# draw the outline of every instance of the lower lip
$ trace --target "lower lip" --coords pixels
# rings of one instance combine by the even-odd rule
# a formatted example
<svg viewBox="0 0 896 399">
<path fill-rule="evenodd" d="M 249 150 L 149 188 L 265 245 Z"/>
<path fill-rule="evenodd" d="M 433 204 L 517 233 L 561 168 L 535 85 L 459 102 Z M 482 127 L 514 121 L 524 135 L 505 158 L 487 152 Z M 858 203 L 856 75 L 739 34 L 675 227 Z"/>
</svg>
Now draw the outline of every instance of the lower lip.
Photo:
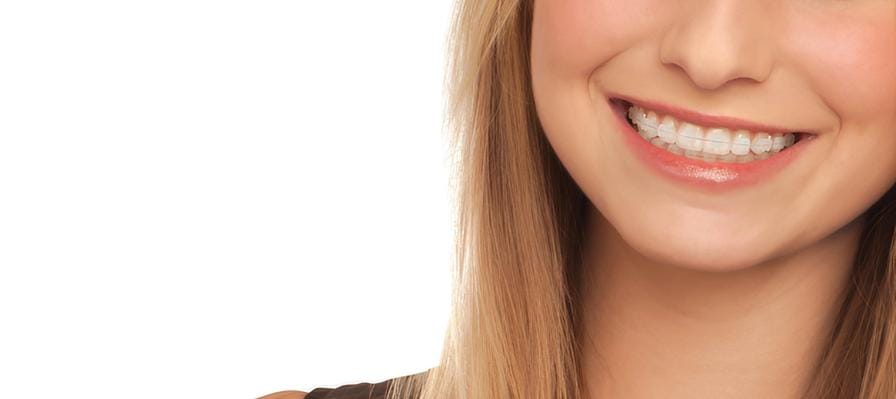
<svg viewBox="0 0 896 399">
<path fill-rule="evenodd" d="M 651 144 L 637 133 L 625 117 L 626 110 L 623 104 L 610 102 L 624 140 L 638 158 L 661 176 L 709 191 L 722 191 L 745 187 L 768 181 L 802 154 L 814 137 L 813 135 L 807 135 L 791 146 L 767 158 L 746 163 L 732 163 L 710 162 L 674 154 Z"/>
</svg>

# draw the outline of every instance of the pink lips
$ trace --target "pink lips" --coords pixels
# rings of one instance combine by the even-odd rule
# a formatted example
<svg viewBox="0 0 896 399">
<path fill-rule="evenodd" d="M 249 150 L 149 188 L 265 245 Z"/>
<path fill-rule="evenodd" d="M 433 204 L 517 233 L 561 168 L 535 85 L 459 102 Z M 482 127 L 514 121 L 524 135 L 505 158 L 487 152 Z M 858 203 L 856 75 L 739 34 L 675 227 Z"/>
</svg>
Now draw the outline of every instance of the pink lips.
<svg viewBox="0 0 896 399">
<path fill-rule="evenodd" d="M 801 154 L 814 136 L 800 140 L 788 148 L 765 159 L 744 163 L 709 162 L 677 155 L 655 146 L 640 136 L 628 122 L 625 116 L 626 111 L 624 103 L 616 101 L 609 101 L 625 141 L 637 157 L 647 164 L 650 168 L 662 176 L 709 191 L 723 191 L 753 185 L 772 178 L 777 172 L 783 169 Z"/>
</svg>

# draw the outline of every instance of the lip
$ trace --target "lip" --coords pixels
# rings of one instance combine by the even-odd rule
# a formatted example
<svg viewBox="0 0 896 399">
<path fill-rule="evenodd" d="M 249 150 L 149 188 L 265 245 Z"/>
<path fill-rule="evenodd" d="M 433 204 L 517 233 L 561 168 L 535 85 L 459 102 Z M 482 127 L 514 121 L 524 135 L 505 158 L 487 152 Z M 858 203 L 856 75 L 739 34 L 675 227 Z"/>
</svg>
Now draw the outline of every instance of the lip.
<svg viewBox="0 0 896 399">
<path fill-rule="evenodd" d="M 710 162 L 674 154 L 651 144 L 637 133 L 625 117 L 625 105 L 612 99 L 628 100 L 623 97 L 608 98 L 608 103 L 612 110 L 624 141 L 638 159 L 645 163 L 649 168 L 662 177 L 703 190 L 713 192 L 721 192 L 751 186 L 770 180 L 800 156 L 816 137 L 814 134 L 809 134 L 792 145 L 768 158 L 745 163 L 732 163 Z M 739 126 L 726 123 L 722 124 L 707 123 L 711 126 Z M 701 124 L 700 118 L 682 118 Z M 758 126 L 753 123 L 745 122 L 742 126 Z M 723 118 L 728 122 L 732 118 Z M 767 131 L 760 129 L 753 131 Z M 655 109 L 662 112 L 666 110 Z"/>
</svg>

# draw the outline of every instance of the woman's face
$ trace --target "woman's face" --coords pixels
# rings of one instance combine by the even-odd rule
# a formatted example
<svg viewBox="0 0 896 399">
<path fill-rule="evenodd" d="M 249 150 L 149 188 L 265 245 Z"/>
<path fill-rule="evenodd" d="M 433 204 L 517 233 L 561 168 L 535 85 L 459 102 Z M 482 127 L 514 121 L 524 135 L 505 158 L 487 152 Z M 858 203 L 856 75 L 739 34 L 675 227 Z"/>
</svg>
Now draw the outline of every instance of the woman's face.
<svg viewBox="0 0 896 399">
<path fill-rule="evenodd" d="M 578 185 L 628 244 L 649 258 L 696 269 L 733 270 L 789 254 L 823 239 L 860 215 L 896 182 L 896 0 L 535 0 L 532 46 L 532 76 L 537 113 L 550 143 Z M 636 128 L 628 118 L 638 119 Z"/>
</svg>

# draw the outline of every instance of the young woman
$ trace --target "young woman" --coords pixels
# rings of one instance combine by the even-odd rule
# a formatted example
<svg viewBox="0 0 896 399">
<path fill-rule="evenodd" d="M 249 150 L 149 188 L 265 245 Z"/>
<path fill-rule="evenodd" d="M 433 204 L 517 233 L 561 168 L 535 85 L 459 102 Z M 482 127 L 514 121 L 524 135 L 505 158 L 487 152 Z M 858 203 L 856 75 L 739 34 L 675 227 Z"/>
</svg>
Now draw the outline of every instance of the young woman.
<svg viewBox="0 0 896 399">
<path fill-rule="evenodd" d="M 452 93 L 460 192 L 455 306 L 440 365 L 424 372 L 379 383 L 315 389 L 305 399 L 366 398 L 742 398 L 896 398 L 896 193 L 896 0 L 462 0 L 453 32 Z"/>
</svg>

